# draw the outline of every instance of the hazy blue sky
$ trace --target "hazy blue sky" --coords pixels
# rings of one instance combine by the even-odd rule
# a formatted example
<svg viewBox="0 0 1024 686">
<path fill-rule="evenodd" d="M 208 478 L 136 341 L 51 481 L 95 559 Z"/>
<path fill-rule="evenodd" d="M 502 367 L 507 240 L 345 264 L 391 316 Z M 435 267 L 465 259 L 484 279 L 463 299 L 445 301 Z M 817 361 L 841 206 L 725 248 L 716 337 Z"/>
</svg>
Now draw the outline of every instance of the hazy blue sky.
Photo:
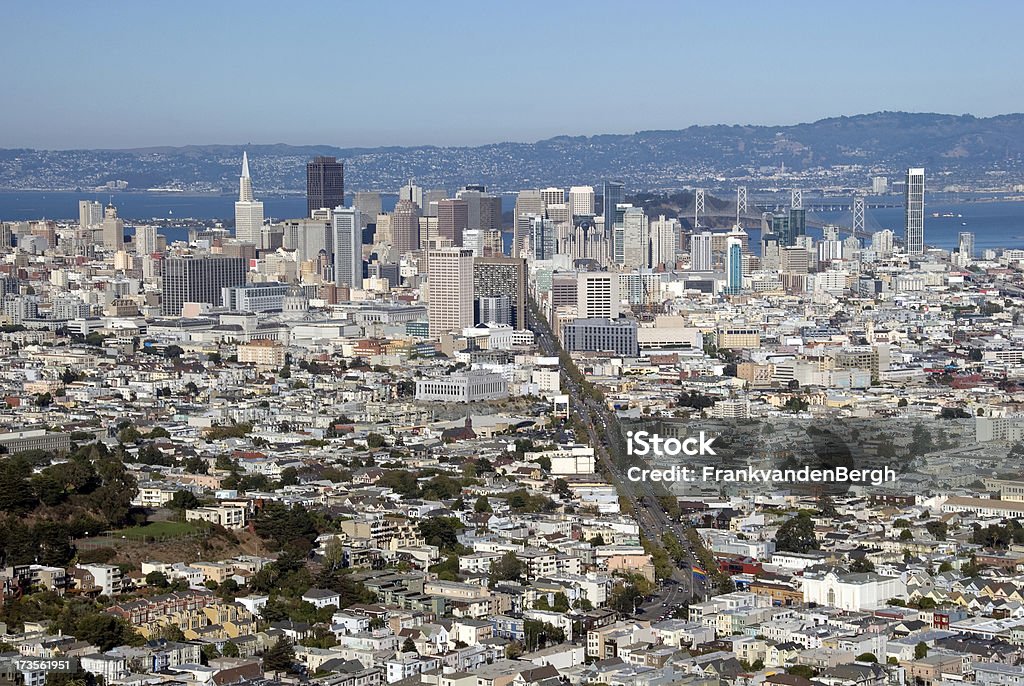
<svg viewBox="0 0 1024 686">
<path fill-rule="evenodd" d="M 318 143 L 340 145 L 474 144 L 507 140 L 530 141 L 554 135 L 621 132 L 712 123 L 784 124 L 886 109 L 990 115 L 1024 110 L 1023 41 L 1024 3 L 919 1 L 647 2 L 480 0 L 473 2 L 346 2 L 187 0 L 168 2 L 57 0 L 11 0 L 0 5 L 4 34 L 0 46 L 0 147 L 121 147 L 199 143 Z"/>
</svg>

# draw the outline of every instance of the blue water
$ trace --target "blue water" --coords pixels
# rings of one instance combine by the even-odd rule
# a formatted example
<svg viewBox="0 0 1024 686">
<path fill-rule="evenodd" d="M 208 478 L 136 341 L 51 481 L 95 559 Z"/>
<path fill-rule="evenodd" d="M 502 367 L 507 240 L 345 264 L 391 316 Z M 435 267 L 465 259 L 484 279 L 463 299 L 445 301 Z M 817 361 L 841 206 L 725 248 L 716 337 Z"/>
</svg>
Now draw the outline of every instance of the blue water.
<svg viewBox="0 0 1024 686">
<path fill-rule="evenodd" d="M 78 200 L 93 199 L 105 202 L 112 200 L 130 227 L 133 222 L 144 222 L 156 219 L 231 220 L 234 212 L 234 196 L 151 193 L 94 193 L 25 191 L 21 192 L 0 192 L 0 221 L 43 219 L 78 221 Z M 928 245 L 949 249 L 957 247 L 959 233 L 965 231 L 974 232 L 976 249 L 995 248 L 1024 248 L 1024 202 L 995 201 L 926 205 L 925 240 Z M 266 216 L 280 219 L 306 216 L 306 199 L 301 195 L 260 197 L 264 203 Z M 903 212 L 902 208 L 882 208 L 866 211 L 866 228 L 870 231 L 889 228 L 902 236 Z M 849 226 L 850 212 L 808 212 L 808 220 Z M 187 239 L 187 229 L 171 228 L 160 229 L 170 240 Z M 392 210 L 397 199 L 395 195 L 383 195 L 382 202 L 385 211 Z M 514 204 L 513 196 L 504 195 L 503 210 L 511 210 Z M 962 214 L 960 218 L 931 217 L 932 212 Z"/>
</svg>

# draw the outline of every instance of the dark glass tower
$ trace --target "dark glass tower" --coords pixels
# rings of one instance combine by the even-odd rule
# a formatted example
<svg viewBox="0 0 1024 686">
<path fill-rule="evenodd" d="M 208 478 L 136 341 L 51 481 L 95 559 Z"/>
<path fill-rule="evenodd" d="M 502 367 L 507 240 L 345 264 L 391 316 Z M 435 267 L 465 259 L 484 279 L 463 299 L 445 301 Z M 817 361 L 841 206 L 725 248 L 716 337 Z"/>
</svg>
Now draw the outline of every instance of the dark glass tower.
<svg viewBox="0 0 1024 686">
<path fill-rule="evenodd" d="M 604 228 L 606 237 L 612 236 L 616 205 L 625 202 L 624 197 L 624 184 L 620 181 L 611 180 L 605 182 L 603 188 L 603 206 Z"/>
<path fill-rule="evenodd" d="M 335 157 L 317 156 L 311 161 L 307 163 L 307 217 L 311 217 L 314 211 L 323 208 L 333 209 L 338 206 L 344 206 L 344 172 L 343 163 L 337 161 Z"/>
</svg>

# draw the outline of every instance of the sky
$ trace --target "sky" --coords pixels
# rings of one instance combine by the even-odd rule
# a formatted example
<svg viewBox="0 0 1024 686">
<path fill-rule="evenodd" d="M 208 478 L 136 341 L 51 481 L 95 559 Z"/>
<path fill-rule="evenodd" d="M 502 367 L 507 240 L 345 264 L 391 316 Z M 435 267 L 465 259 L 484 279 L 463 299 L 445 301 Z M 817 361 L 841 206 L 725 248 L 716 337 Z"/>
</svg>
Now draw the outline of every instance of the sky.
<svg viewBox="0 0 1024 686">
<path fill-rule="evenodd" d="M 1024 4 L 1015 0 L 967 2 L 896 0 L 743 2 L 516 0 L 354 1 L 176 0 L 172 3 L 119 0 L 13 0 L 0 4 L 0 23 L 6 27 L 0 46 L 0 147 L 71 148 L 122 148 L 157 145 L 278 143 L 350 146 L 463 145 L 657 129 L 678 129 L 701 124 L 790 124 L 882 110 L 924 111 L 983 116 L 1024 111 L 1024 45 L 1019 36 Z"/>
</svg>

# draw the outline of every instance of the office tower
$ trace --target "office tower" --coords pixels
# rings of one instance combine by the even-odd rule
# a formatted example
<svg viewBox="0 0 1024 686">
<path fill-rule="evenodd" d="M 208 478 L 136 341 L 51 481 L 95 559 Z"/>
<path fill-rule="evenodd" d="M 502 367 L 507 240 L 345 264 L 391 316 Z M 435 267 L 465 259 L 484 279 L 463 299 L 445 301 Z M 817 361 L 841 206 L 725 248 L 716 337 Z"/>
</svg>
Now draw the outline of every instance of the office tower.
<svg viewBox="0 0 1024 686">
<path fill-rule="evenodd" d="M 238 240 L 253 244 L 258 248 L 262 247 L 262 229 L 264 218 L 264 210 L 263 203 L 254 199 L 253 189 L 247 156 L 247 152 L 243 152 L 242 170 L 239 182 L 239 198 L 235 205 L 235 236 Z"/>
<path fill-rule="evenodd" d="M 412 200 L 403 199 L 398 201 L 391 215 L 390 229 L 393 253 L 397 257 L 420 248 L 421 243 L 420 224 L 420 209 Z"/>
<path fill-rule="evenodd" d="M 479 201 L 480 205 L 479 210 L 480 215 L 479 220 L 479 229 L 484 232 L 497 231 L 501 231 L 502 225 L 502 199 L 499 195 L 485 194 L 480 195 Z"/>
<path fill-rule="evenodd" d="M 642 208 L 636 207 L 630 207 L 624 210 L 623 219 L 623 258 L 622 265 L 628 269 L 650 266 L 650 236 L 648 220 Z"/>
<path fill-rule="evenodd" d="M 974 261 L 975 247 L 975 235 L 970 232 L 960 232 L 958 238 L 958 251 L 954 257 L 954 261 L 958 266 L 965 267 L 969 266 Z"/>
<path fill-rule="evenodd" d="M 422 190 L 421 197 L 422 204 L 420 207 L 421 216 L 437 217 L 437 203 L 448 197 L 448 192 L 442 189 Z"/>
<path fill-rule="evenodd" d="M 392 215 L 387 213 L 382 212 L 377 214 L 374 221 L 375 229 L 373 239 L 373 244 L 384 244 L 393 246 L 392 219 Z"/>
<path fill-rule="evenodd" d="M 800 238 L 806 235 L 806 210 L 803 208 L 791 208 L 789 211 L 789 241 L 788 245 L 796 245 Z"/>
<path fill-rule="evenodd" d="M 362 288 L 363 271 L 360 213 L 358 209 L 341 207 L 334 209 L 332 215 L 335 285 L 340 286 L 346 285 L 352 288 L 358 289 Z"/>
<path fill-rule="evenodd" d="M 239 257 L 226 257 L 218 255 L 192 256 L 173 256 L 165 261 L 161 307 L 162 314 L 170 316 L 180 316 L 183 304 L 189 302 L 208 303 L 214 305 L 222 305 L 222 289 L 242 285 L 246 282 L 246 259 Z"/>
<path fill-rule="evenodd" d="M 922 255 L 924 251 L 924 217 L 925 173 L 924 168 L 909 168 L 906 177 L 905 204 L 905 241 L 907 253 L 911 255 Z"/>
<path fill-rule="evenodd" d="M 500 256 L 504 254 L 504 245 L 503 232 L 499 230 L 483 231 L 483 248 L 485 256 Z"/>
<path fill-rule="evenodd" d="M 423 189 L 415 184 L 410 179 L 410 182 L 400 188 L 399 195 L 399 200 L 409 200 L 417 205 L 421 210 L 421 211 L 425 209 L 423 205 Z"/>
<path fill-rule="evenodd" d="M 344 172 L 343 163 L 337 161 L 336 157 L 318 156 L 307 164 L 307 217 L 312 217 L 314 211 L 323 208 L 333 209 L 344 204 Z M 368 216 L 376 216 L 376 212 Z"/>
<path fill-rule="evenodd" d="M 118 217 L 116 208 L 112 204 L 108 204 L 105 209 L 104 216 L 102 223 L 102 232 L 104 248 L 111 251 L 123 250 L 124 246 L 124 222 Z"/>
<path fill-rule="evenodd" d="M 513 238 L 510 253 L 512 257 L 520 257 L 529 247 L 532 229 L 532 223 L 534 219 L 543 216 L 542 212 L 540 215 L 532 214 L 517 214 L 514 221 L 513 232 Z"/>
<path fill-rule="evenodd" d="M 91 229 L 100 226 L 103 220 L 104 214 L 103 207 L 101 203 L 97 201 L 81 200 L 79 203 L 79 227 L 83 230 Z"/>
<path fill-rule="evenodd" d="M 742 289 L 743 269 L 743 264 L 742 243 L 739 239 L 731 237 L 727 239 L 726 250 L 726 271 L 727 281 L 726 285 L 728 294 L 736 294 L 740 293 Z"/>
<path fill-rule="evenodd" d="M 563 188 L 548 187 L 548 188 L 541 190 L 541 196 L 545 206 L 545 209 L 548 205 L 555 204 L 560 204 L 565 202 L 565 192 Z"/>
<path fill-rule="evenodd" d="M 860 239 L 858 237 L 851 235 L 842 241 L 842 251 L 843 259 L 860 262 L 862 254 L 862 247 Z"/>
<path fill-rule="evenodd" d="M 466 202 L 467 212 L 467 228 L 472 229 L 478 229 L 480 225 L 480 199 L 482 194 L 481 187 L 473 186 L 468 186 L 457 191 L 456 198 Z"/>
<path fill-rule="evenodd" d="M 553 222 L 566 224 L 570 224 L 572 220 L 572 215 L 570 207 L 568 203 L 563 202 L 561 203 L 551 203 L 546 206 L 546 218 Z"/>
<path fill-rule="evenodd" d="M 363 191 L 354 193 L 353 207 L 360 210 L 361 218 L 364 224 L 375 221 L 375 218 L 382 213 L 382 207 L 381 194 L 378 192 L 372 192 Z"/>
<path fill-rule="evenodd" d="M 713 233 L 705 231 L 700 233 L 694 234 L 690 237 L 691 271 L 711 271 L 713 268 Z"/>
<path fill-rule="evenodd" d="M 840 241 L 840 227 L 833 225 L 827 225 L 823 227 L 823 241 Z"/>
<path fill-rule="evenodd" d="M 616 209 L 617 205 L 624 203 L 624 184 L 622 181 L 611 180 L 604 182 L 603 193 L 603 205 L 604 227 L 606 236 L 611 237 L 615 220 Z"/>
<path fill-rule="evenodd" d="M 508 295 L 502 295 L 498 296 L 491 296 L 480 298 L 477 303 L 479 314 L 477 318 L 479 323 L 487 324 L 494 323 L 513 326 L 510 301 Z"/>
<path fill-rule="evenodd" d="M 450 240 L 454 246 L 462 246 L 463 232 L 468 226 L 468 202 L 461 199 L 446 199 L 438 202 L 437 208 L 438 228 L 438 237 Z"/>
<path fill-rule="evenodd" d="M 887 258 L 892 256 L 895 240 L 894 232 L 888 229 L 883 230 L 873 233 L 871 237 L 871 249 L 880 257 Z"/>
<path fill-rule="evenodd" d="M 781 263 L 780 246 L 778 237 L 770 233 L 763 233 L 761 239 L 761 269 L 767 271 L 775 271 L 779 270 Z"/>
<path fill-rule="evenodd" d="M 569 204 L 573 217 L 591 217 L 595 216 L 594 210 L 595 198 L 595 192 L 593 186 L 575 186 L 570 188 L 569 193 Z"/>
<path fill-rule="evenodd" d="M 664 266 L 671 267 L 675 266 L 678 241 L 678 236 L 681 230 L 681 225 L 677 219 L 668 219 L 661 214 L 657 220 L 650 222 L 651 250 L 651 257 L 650 266 L 654 268 Z"/>
<path fill-rule="evenodd" d="M 452 241 L 446 238 L 439 242 L 438 225 L 438 218 L 435 216 L 419 216 L 419 234 L 420 248 L 431 247 L 443 247 L 443 245 L 452 246 Z"/>
<path fill-rule="evenodd" d="M 872 178 L 872 193 L 875 195 L 883 195 L 888 193 L 888 178 L 884 176 L 877 176 Z"/>
<path fill-rule="evenodd" d="M 515 207 L 515 214 L 517 217 L 523 215 L 530 215 L 543 216 L 544 212 L 544 202 L 540 190 L 530 189 L 518 191 Z"/>
<path fill-rule="evenodd" d="M 810 266 L 810 255 L 805 247 L 793 246 L 791 247 L 784 247 L 780 249 L 780 263 L 781 271 L 789 273 L 802 274 L 807 274 Z"/>
<path fill-rule="evenodd" d="M 158 251 L 157 242 L 157 226 L 141 226 L 136 228 L 133 240 L 134 249 L 136 254 L 141 255 L 148 255 Z"/>
<path fill-rule="evenodd" d="M 620 291 L 618 274 L 611 272 L 580 272 L 577 277 L 577 314 L 579 318 L 584 319 L 598 318 L 605 319 L 617 319 L 619 315 Z"/>
<path fill-rule="evenodd" d="M 474 292 L 474 261 L 471 251 L 456 247 L 427 250 L 428 293 L 428 313 L 429 335 L 434 337 L 453 332 L 461 333 L 464 328 L 473 326 L 474 322 L 473 296 Z"/>
<path fill-rule="evenodd" d="M 557 250 L 556 230 L 554 223 L 542 217 L 530 217 L 530 250 L 534 260 L 552 260 Z"/>
<path fill-rule="evenodd" d="M 332 222 L 328 220 L 314 219 L 293 219 L 284 221 L 281 225 L 283 229 L 283 246 L 287 249 L 296 251 L 296 259 L 301 262 L 316 258 L 321 251 L 333 255 L 333 239 Z"/>
<path fill-rule="evenodd" d="M 527 268 L 525 259 L 513 257 L 492 256 L 490 257 L 478 257 L 473 260 L 473 296 L 476 301 L 486 297 L 509 296 L 511 319 L 509 323 L 517 329 L 526 329 Z"/>
<path fill-rule="evenodd" d="M 478 229 L 470 229 L 463 231 L 463 247 L 472 250 L 474 257 L 483 256 L 484 233 Z"/>
<path fill-rule="evenodd" d="M 522 218 L 530 216 L 544 216 L 544 204 L 540 190 L 532 189 L 518 191 L 515 205 L 513 221 L 513 236 L 511 251 L 511 256 L 519 256 L 526 246 L 529 236 L 530 220 Z"/>
</svg>

